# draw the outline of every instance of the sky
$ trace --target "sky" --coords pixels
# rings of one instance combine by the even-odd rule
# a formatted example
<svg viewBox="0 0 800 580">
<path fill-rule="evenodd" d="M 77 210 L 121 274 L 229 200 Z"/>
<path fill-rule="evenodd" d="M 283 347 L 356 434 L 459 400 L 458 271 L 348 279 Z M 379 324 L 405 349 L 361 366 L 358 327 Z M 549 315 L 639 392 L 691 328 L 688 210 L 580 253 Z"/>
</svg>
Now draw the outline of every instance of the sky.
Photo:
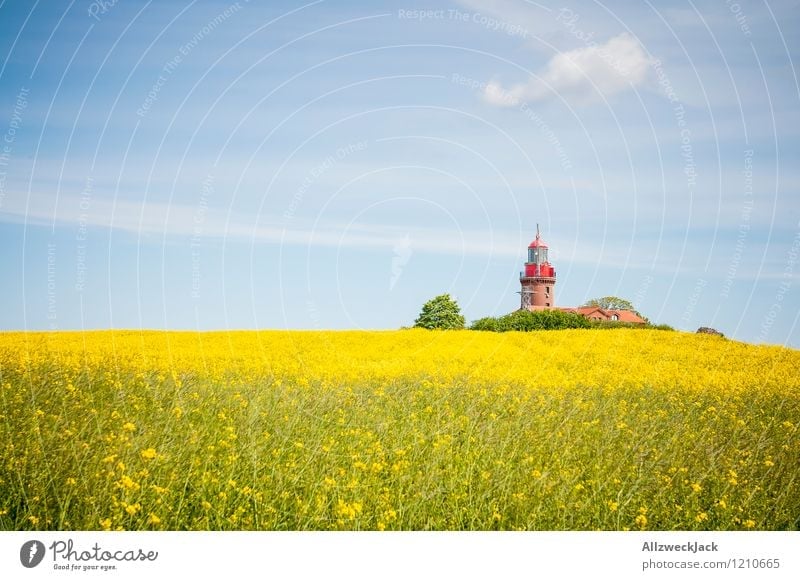
<svg viewBox="0 0 800 580">
<path fill-rule="evenodd" d="M 424 301 L 446 292 L 457 299 L 468 321 L 518 309 L 519 274 L 538 223 L 557 274 L 555 304 L 569 307 L 606 294 L 627 298 L 651 321 L 690 331 L 708 325 L 737 340 L 800 347 L 800 87 L 795 63 L 800 47 L 800 1 L 536 2 L 521 0 L 248 2 L 99 0 L 62 2 L 4 0 L 0 10 L 0 330 L 130 329 L 386 329 L 412 325 Z"/>
</svg>

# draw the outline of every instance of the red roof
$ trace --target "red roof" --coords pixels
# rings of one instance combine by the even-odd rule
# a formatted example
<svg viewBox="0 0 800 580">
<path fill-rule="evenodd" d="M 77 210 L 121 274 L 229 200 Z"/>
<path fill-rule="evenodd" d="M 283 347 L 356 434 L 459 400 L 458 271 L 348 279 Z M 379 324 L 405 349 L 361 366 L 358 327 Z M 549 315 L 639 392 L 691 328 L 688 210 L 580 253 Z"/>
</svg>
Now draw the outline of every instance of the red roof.
<svg viewBox="0 0 800 580">
<path fill-rule="evenodd" d="M 643 324 L 647 322 L 634 312 L 630 310 L 624 310 L 602 309 L 598 307 L 584 307 L 570 308 L 566 307 L 559 309 L 567 312 L 571 312 L 579 314 L 587 318 L 591 319 L 607 321 L 616 321 Z"/>
</svg>

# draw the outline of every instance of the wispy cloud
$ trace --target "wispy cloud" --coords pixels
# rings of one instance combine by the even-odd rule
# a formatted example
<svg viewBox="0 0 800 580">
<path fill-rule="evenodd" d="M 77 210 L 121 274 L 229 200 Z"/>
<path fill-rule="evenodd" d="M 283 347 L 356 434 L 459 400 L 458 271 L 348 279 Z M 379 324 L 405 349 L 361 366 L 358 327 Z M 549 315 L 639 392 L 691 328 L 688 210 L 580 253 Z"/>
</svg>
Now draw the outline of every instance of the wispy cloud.
<svg viewBox="0 0 800 580">
<path fill-rule="evenodd" d="M 618 93 L 640 86 L 646 81 L 651 61 L 639 42 L 627 33 L 622 33 L 601 44 L 591 43 L 585 47 L 560 53 L 552 57 L 541 72 L 526 82 L 506 88 L 496 81 L 489 83 L 484 92 L 486 102 L 499 106 L 512 106 L 522 101 L 539 101 L 561 97 L 574 104 L 585 104 L 609 98 Z"/>
<path fill-rule="evenodd" d="M 254 215 L 201 204 L 173 203 L 94 197 L 89 200 L 76 195 L 61 196 L 56 214 L 54 196 L 33 192 L 28 203 L 22 195 L 10 196 L 0 211 L 0 223 L 24 223 L 39 228 L 61 227 L 110 229 L 119 234 L 135 235 L 144 243 L 161 243 L 162 239 L 172 242 L 183 240 L 193 243 L 223 239 L 236 244 L 266 244 L 320 248 L 332 248 L 375 251 L 391 258 L 392 280 L 396 282 L 412 253 L 495 259 L 514 259 L 522 262 L 530 238 L 529 233 L 499 229 L 456 228 L 446 229 L 403 224 L 339 222 L 335 220 L 285 219 L 268 214 Z M 551 258 L 564 269 L 578 264 L 647 269 L 652 268 L 652 243 L 632 249 L 627 238 L 602 238 L 604 243 L 587 245 L 579 240 L 547 236 L 552 248 Z M 674 255 L 681 250 L 682 234 L 662 240 L 663 250 Z M 674 263 L 659 264 L 656 269 L 672 272 Z M 688 255 L 683 267 L 699 266 L 700 256 L 690 264 Z M 752 249 L 761 251 L 761 246 L 753 242 Z"/>
<path fill-rule="evenodd" d="M 288 220 L 265 214 L 259 216 L 207 206 L 153 201 L 114 200 L 98 197 L 87 199 L 75 195 L 61 196 L 56 209 L 54 196 L 34 192 L 29 199 L 22 195 L 9 196 L 8 201 L 0 210 L 0 222 L 25 223 L 30 225 L 103 228 L 137 235 L 143 238 L 222 238 L 239 242 L 374 249 L 383 249 L 395 253 L 399 238 L 410 235 L 409 226 L 404 224 L 390 225 L 311 220 L 296 218 Z M 449 255 L 493 256 L 519 257 L 527 242 L 526 238 L 508 233 L 500 234 L 491 230 L 445 230 L 416 226 L 412 230 L 415 251 Z"/>
</svg>

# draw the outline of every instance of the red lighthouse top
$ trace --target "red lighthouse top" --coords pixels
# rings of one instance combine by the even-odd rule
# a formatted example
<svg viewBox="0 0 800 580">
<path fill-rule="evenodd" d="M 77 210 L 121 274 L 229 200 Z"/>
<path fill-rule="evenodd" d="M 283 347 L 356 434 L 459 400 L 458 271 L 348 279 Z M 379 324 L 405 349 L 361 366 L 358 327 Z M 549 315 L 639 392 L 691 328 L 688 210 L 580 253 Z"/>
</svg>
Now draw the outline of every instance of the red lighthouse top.
<svg viewBox="0 0 800 580">
<path fill-rule="evenodd" d="M 537 230 L 535 240 L 530 243 L 528 247 L 531 248 L 540 247 L 544 248 L 548 248 L 548 246 L 542 239 L 541 241 L 540 234 L 538 224 L 537 225 Z"/>
<path fill-rule="evenodd" d="M 535 240 L 528 246 L 528 258 L 525 264 L 524 277 L 528 278 L 535 277 L 555 278 L 555 271 L 548 259 L 548 253 L 549 249 L 540 236 L 538 224 L 537 225 L 537 231 Z"/>
</svg>

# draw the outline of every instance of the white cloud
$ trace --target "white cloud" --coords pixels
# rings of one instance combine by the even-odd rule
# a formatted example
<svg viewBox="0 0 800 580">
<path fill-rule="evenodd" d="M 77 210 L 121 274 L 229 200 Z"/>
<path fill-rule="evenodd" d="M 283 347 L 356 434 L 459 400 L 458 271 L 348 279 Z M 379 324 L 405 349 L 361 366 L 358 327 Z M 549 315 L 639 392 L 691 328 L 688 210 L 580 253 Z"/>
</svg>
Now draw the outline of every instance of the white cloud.
<svg viewBox="0 0 800 580">
<path fill-rule="evenodd" d="M 640 85 L 646 80 L 651 62 L 639 42 L 626 32 L 610 39 L 604 44 L 591 43 L 586 47 L 560 53 L 551 58 L 543 70 L 526 83 L 518 84 L 506 89 L 494 81 L 488 84 L 484 92 L 484 98 L 488 103 L 499 106 L 511 106 L 522 101 L 534 102 L 561 96 L 573 104 L 583 104 L 609 98 L 615 94 Z"/>
</svg>

